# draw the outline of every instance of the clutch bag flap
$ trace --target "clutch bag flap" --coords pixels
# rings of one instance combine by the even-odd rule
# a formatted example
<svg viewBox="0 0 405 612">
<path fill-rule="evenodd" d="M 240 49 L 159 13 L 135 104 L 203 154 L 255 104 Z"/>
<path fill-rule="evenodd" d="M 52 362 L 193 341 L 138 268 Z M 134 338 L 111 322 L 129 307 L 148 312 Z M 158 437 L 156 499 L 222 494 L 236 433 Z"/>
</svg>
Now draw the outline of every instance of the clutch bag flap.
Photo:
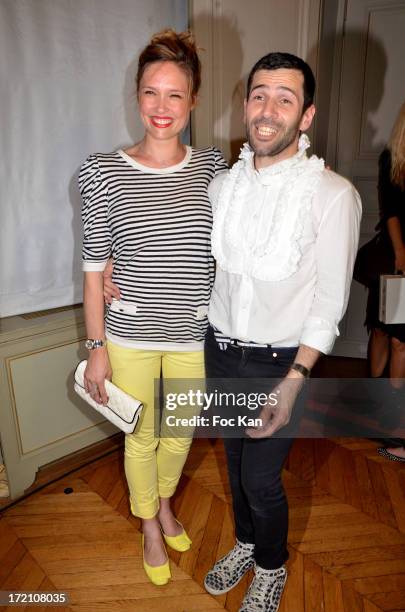
<svg viewBox="0 0 405 612">
<path fill-rule="evenodd" d="M 105 386 L 108 398 L 108 405 L 98 404 L 85 389 L 84 384 L 84 372 L 87 365 L 87 361 L 83 359 L 78 365 L 75 372 L 75 381 L 74 388 L 77 394 L 102 415 L 116 426 L 126 433 L 132 433 L 135 428 L 142 410 L 143 406 L 141 402 L 118 387 L 109 380 L 105 380 Z"/>
</svg>

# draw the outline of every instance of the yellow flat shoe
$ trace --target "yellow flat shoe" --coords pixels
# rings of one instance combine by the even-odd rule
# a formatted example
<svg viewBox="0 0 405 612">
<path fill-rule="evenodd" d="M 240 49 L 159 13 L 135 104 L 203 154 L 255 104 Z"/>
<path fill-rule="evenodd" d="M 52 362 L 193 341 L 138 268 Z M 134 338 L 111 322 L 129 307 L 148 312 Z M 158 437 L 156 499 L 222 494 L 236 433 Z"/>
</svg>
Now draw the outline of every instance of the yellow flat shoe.
<svg viewBox="0 0 405 612">
<path fill-rule="evenodd" d="M 190 547 L 192 543 L 192 541 L 189 537 L 184 528 L 178 520 L 178 524 L 183 528 L 183 532 L 175 536 L 169 536 L 162 532 L 165 541 L 168 546 L 175 550 L 179 552 L 183 552 L 187 551 Z"/>
<path fill-rule="evenodd" d="M 165 564 L 158 566 L 151 566 L 147 564 L 144 558 L 144 536 L 142 533 L 142 542 L 143 562 L 143 566 L 146 573 L 150 581 L 155 585 L 159 586 L 167 584 L 167 583 L 171 577 L 170 567 L 168 558 Z"/>
</svg>

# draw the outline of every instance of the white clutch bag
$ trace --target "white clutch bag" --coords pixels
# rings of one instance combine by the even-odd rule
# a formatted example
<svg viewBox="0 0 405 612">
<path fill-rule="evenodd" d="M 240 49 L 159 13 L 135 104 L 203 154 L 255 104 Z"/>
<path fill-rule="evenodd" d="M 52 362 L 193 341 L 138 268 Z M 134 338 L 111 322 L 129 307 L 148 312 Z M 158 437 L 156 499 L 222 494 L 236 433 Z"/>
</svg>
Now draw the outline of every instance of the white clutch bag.
<svg viewBox="0 0 405 612">
<path fill-rule="evenodd" d="M 81 397 L 91 406 L 117 427 L 126 433 L 132 433 L 138 421 L 143 405 L 140 401 L 128 394 L 108 380 L 105 380 L 105 387 L 109 399 L 107 405 L 98 404 L 85 389 L 84 384 L 84 372 L 87 364 L 87 360 L 83 360 L 77 366 L 74 377 L 75 378 L 74 391 Z"/>
<path fill-rule="evenodd" d="M 405 275 L 398 274 L 396 275 L 380 275 L 380 297 L 379 320 L 386 324 L 405 324 Z"/>
</svg>

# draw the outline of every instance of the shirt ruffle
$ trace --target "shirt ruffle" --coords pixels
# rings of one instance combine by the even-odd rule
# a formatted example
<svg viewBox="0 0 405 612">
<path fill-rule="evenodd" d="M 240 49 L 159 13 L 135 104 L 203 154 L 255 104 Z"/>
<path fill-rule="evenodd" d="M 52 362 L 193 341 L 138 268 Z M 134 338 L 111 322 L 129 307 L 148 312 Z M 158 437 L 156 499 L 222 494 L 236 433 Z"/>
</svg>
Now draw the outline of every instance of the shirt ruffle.
<svg viewBox="0 0 405 612">
<path fill-rule="evenodd" d="M 212 252 L 219 266 L 227 272 L 246 275 L 264 281 L 278 281 L 290 278 L 297 270 L 302 256 L 300 241 L 304 231 L 305 221 L 312 206 L 312 201 L 325 167 L 323 160 L 315 156 L 308 159 L 306 151 L 310 144 L 307 135 L 301 135 L 297 154 L 290 158 L 258 172 L 254 169 L 253 160 L 254 153 L 248 144 L 244 144 L 239 160 L 230 170 L 221 188 L 215 213 L 212 235 Z M 264 239 L 253 244 L 248 243 L 245 232 L 248 211 L 246 205 L 250 190 L 256 189 L 263 202 L 267 186 L 272 186 L 273 192 L 277 191 L 276 202 L 272 202 L 274 212 Z"/>
</svg>

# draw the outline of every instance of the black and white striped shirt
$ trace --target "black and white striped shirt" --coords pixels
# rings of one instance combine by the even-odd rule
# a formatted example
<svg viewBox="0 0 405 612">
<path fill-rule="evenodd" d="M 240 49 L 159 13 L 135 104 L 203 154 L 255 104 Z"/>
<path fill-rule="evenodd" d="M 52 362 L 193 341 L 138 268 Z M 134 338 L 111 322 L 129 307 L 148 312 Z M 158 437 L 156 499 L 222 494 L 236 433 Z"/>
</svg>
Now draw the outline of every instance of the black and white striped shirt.
<svg viewBox="0 0 405 612">
<path fill-rule="evenodd" d="M 106 337 L 119 344 L 136 348 L 176 350 L 201 350 L 207 323 L 207 310 L 214 277 L 214 264 L 210 249 L 212 218 L 211 206 L 207 192 L 208 185 L 215 175 L 226 169 L 227 165 L 219 150 L 212 147 L 200 150 L 187 147 L 186 157 L 177 165 L 162 169 L 149 168 L 140 164 L 121 150 L 108 154 L 95 154 L 88 157 L 80 170 L 79 186 L 83 201 L 82 215 L 84 228 L 83 255 L 83 271 L 103 271 L 109 256 L 114 258 L 113 282 L 120 288 L 121 300 L 113 302 L 106 315 Z"/>
</svg>

